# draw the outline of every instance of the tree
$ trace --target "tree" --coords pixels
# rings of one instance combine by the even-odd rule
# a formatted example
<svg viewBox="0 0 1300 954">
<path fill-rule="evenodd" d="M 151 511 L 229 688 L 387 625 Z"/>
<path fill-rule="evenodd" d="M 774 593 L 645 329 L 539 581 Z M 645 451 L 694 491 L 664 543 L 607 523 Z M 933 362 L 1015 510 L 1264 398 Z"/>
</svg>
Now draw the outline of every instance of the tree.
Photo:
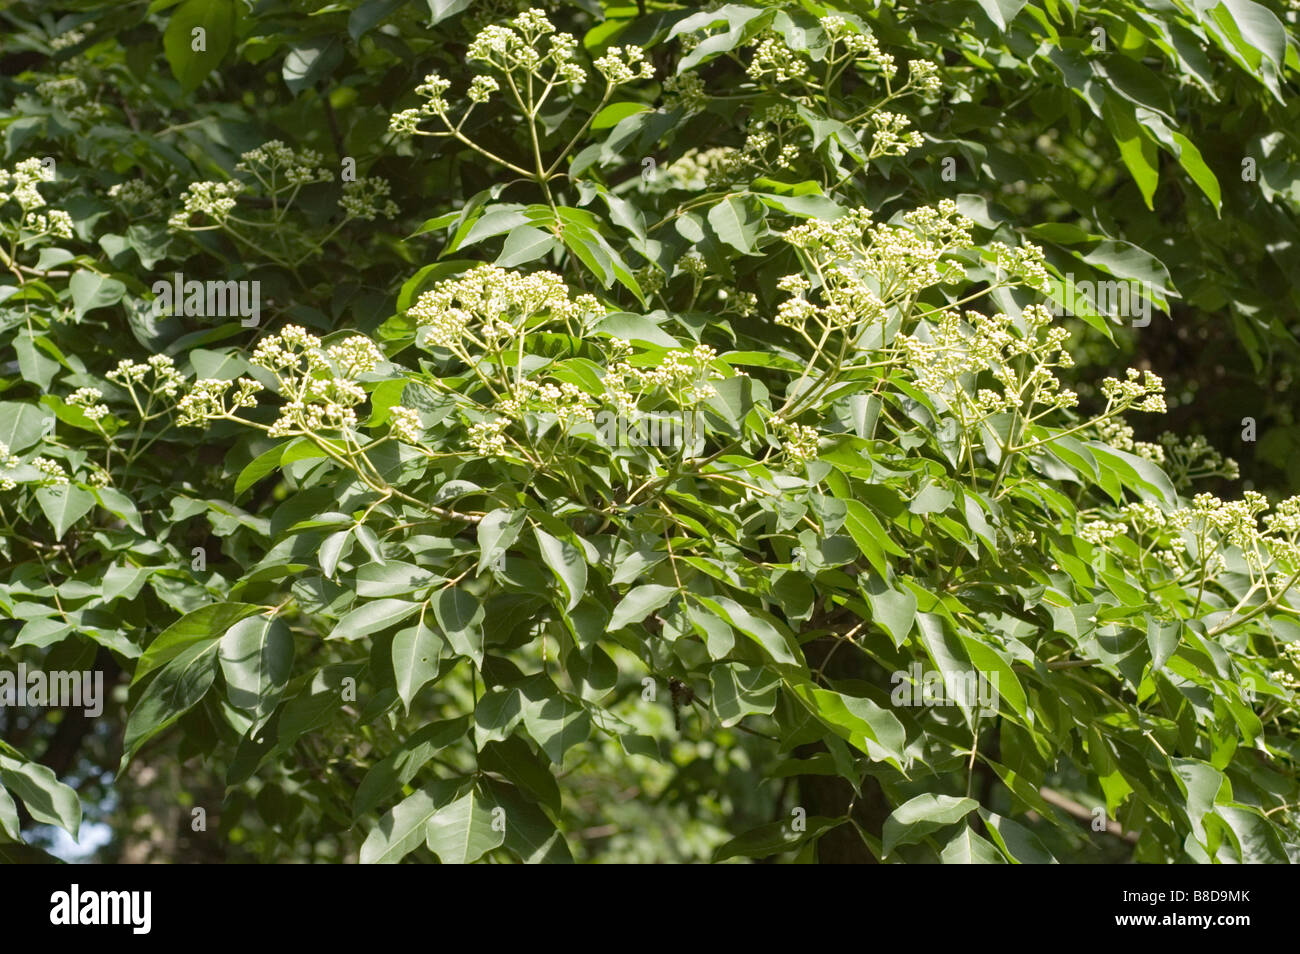
<svg viewBox="0 0 1300 954">
<path fill-rule="evenodd" d="M 117 834 L 102 855 L 141 857 L 115 794 L 140 795 L 161 857 L 198 845 L 213 858 L 448 862 L 794 858 L 827 862 L 1288 861 L 1297 849 L 1295 766 L 1300 499 L 1277 492 L 1286 470 L 1246 463 L 1268 494 L 1232 486 L 1238 469 L 1197 432 L 1137 439 L 1170 394 L 1222 438 L 1239 412 L 1186 396 L 1196 373 L 1158 374 L 1166 312 L 1195 329 L 1231 315 L 1235 335 L 1205 361 L 1291 368 L 1293 291 L 1270 292 L 1294 255 L 1287 82 L 1299 63 L 1286 12 L 1243 0 L 1191 5 L 1020 3 L 644 6 L 409 3 L 375 0 L 326 7 L 192 0 L 148 9 L 93 3 L 58 17 L 21 2 L 1 12 L 23 43 L 7 65 L 0 335 L 14 352 L 0 409 L 5 659 L 36 673 L 102 671 L 110 688 L 102 713 L 0 705 L 0 851 L 28 858 L 52 826 L 104 819 Z M 1236 181 L 1239 159 L 1213 132 L 1228 128 L 1264 161 L 1264 179 Z M 1225 249 L 1267 250 L 1244 268 Z"/>
</svg>

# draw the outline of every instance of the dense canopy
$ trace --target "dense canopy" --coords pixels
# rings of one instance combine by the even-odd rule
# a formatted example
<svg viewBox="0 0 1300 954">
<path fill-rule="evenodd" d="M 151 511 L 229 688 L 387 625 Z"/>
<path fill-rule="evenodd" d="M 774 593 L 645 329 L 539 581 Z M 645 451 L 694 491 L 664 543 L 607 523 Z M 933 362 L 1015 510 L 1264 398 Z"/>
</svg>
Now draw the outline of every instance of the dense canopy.
<svg viewBox="0 0 1300 954">
<path fill-rule="evenodd" d="M 1300 366 L 1299 5 L 1278 0 L 866 0 L 715 3 L 471 0 L 18 0 L 0 9 L 0 859 L 347 862 L 775 861 L 920 863 L 1286 862 L 1300 857 L 1300 432 L 1288 391 Z"/>
</svg>

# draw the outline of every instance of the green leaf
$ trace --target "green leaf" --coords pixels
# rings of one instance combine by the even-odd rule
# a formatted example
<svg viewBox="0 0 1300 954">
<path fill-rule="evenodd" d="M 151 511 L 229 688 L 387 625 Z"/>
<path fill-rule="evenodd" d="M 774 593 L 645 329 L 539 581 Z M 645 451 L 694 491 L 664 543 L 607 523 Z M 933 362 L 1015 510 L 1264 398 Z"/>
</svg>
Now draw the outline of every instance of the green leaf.
<svg viewBox="0 0 1300 954">
<path fill-rule="evenodd" d="M 444 864 L 466 864 L 475 862 L 488 852 L 504 844 L 507 821 L 504 810 L 487 803 L 476 791 L 472 790 L 460 798 L 435 812 L 428 821 L 426 827 L 427 845 Z"/>
<path fill-rule="evenodd" d="M 496 562 L 516 540 L 525 519 L 525 511 L 500 508 L 484 515 L 477 528 L 477 535 L 480 551 L 480 557 L 476 572 L 481 574 Z"/>
<path fill-rule="evenodd" d="M 392 661 L 397 690 L 408 712 L 411 701 L 421 688 L 436 677 L 442 650 L 442 640 L 428 627 L 421 623 L 415 626 L 402 629 L 395 635 L 392 646 Z"/>
<path fill-rule="evenodd" d="M 259 455 L 241 470 L 234 485 L 234 495 L 236 500 L 247 490 L 264 477 L 273 472 L 280 466 L 282 456 L 285 452 L 285 443 L 282 442 Z"/>
<path fill-rule="evenodd" d="M 1152 669 L 1156 671 L 1161 670 L 1178 647 L 1182 624 L 1176 620 L 1166 621 L 1157 620 L 1147 615 L 1147 639 L 1152 659 Z"/>
<path fill-rule="evenodd" d="M 1246 805 L 1229 803 L 1216 805 L 1215 813 L 1228 825 L 1237 848 L 1243 864 L 1289 864 L 1289 858 L 1277 831 L 1259 809 Z"/>
<path fill-rule="evenodd" d="M 1120 151 L 1121 157 L 1136 183 L 1148 209 L 1154 208 L 1152 199 L 1158 183 L 1158 152 L 1154 142 L 1134 117 L 1133 104 L 1108 97 L 1102 110 L 1106 123 Z"/>
<path fill-rule="evenodd" d="M 721 24 L 728 28 L 724 31 L 712 32 L 694 46 L 688 54 L 678 63 L 677 73 L 684 73 L 713 58 L 735 49 L 749 38 L 757 34 L 771 19 L 773 11 L 739 4 L 727 4 L 717 9 L 695 14 L 676 23 L 668 34 L 668 39 L 687 33 L 710 30 Z"/>
<path fill-rule="evenodd" d="M 802 831 L 794 827 L 794 819 L 770 823 L 751 830 L 730 840 L 717 848 L 711 860 L 716 863 L 735 857 L 759 859 L 796 850 L 801 846 L 843 823 L 843 819 L 815 816 L 802 820 Z"/>
<path fill-rule="evenodd" d="M 975 834 L 969 826 L 964 826 L 954 838 L 945 845 L 940 854 L 943 864 L 1007 864 L 999 850 L 986 840 Z"/>
<path fill-rule="evenodd" d="M 711 694 L 710 703 L 722 725 L 728 727 L 736 724 L 749 714 L 770 714 L 774 711 L 778 697 L 780 682 L 776 675 L 760 667 L 754 667 L 737 664 L 725 664 L 712 667 L 710 674 Z"/>
<path fill-rule="evenodd" d="M 1011 667 L 996 650 L 971 634 L 959 632 L 959 638 L 977 672 L 977 695 L 983 695 L 983 685 L 990 683 L 1000 699 L 1004 701 L 1023 719 L 1029 718 L 1027 697 L 1019 679 Z M 982 706 L 984 700 L 979 700 Z"/>
<path fill-rule="evenodd" d="M 358 787 L 353 802 L 353 817 L 357 818 L 369 812 L 381 802 L 399 791 L 401 787 L 411 781 L 437 752 L 465 739 L 470 730 L 469 717 L 463 717 L 431 723 L 424 726 L 408 738 L 395 750 L 375 764 L 367 773 Z"/>
<path fill-rule="evenodd" d="M 465 11 L 470 7 L 472 0 L 427 0 L 431 18 L 428 25 L 433 26 L 450 17 Z"/>
<path fill-rule="evenodd" d="M 39 488 L 34 494 L 42 511 L 53 526 L 56 538 L 61 538 L 73 524 L 87 513 L 95 506 L 96 500 L 92 493 L 73 484 L 64 484 Z"/>
<path fill-rule="evenodd" d="M 680 348 L 681 343 L 665 331 L 650 318 L 625 312 L 614 312 L 602 319 L 595 329 L 598 333 L 614 338 L 619 338 L 632 342 L 638 342 L 668 348 Z"/>
<path fill-rule="evenodd" d="M 911 630 L 914 623 L 918 604 L 915 595 L 909 591 L 890 588 L 881 577 L 864 573 L 867 579 L 864 585 L 864 591 L 872 612 L 872 621 L 884 629 L 896 646 L 900 646 Z"/>
<path fill-rule="evenodd" d="M 91 489 L 100 506 L 120 519 L 139 534 L 144 535 L 145 529 L 138 510 L 134 503 L 126 494 L 109 487 L 96 487 Z"/>
<path fill-rule="evenodd" d="M 34 383 L 42 391 L 47 391 L 55 375 L 59 372 L 61 365 L 59 361 L 50 358 L 41 353 L 37 346 L 37 342 L 49 344 L 46 338 L 35 338 L 30 330 L 24 329 L 11 341 L 18 358 L 20 372 L 24 380 Z"/>
<path fill-rule="evenodd" d="M 1013 820 L 980 808 L 980 813 L 992 838 L 1007 858 L 1014 864 L 1058 864 L 1057 860 L 1043 845 L 1034 833 Z"/>
<path fill-rule="evenodd" d="M 294 45 L 286 57 L 283 65 L 282 74 L 288 88 L 295 95 L 330 75 L 343 57 L 343 47 L 334 37 L 314 39 Z"/>
<path fill-rule="evenodd" d="M 416 612 L 420 607 L 421 603 L 391 598 L 386 598 L 368 602 L 352 610 L 339 620 L 328 638 L 354 640 L 379 632 L 392 626 Z"/>
<path fill-rule="evenodd" d="M 528 733 L 542 748 L 555 765 L 562 765 L 565 753 L 574 746 L 586 741 L 591 732 L 591 720 L 586 709 L 560 693 L 549 680 L 542 677 L 524 687 L 523 720 Z"/>
<path fill-rule="evenodd" d="M 766 193 L 753 193 L 756 198 L 765 205 L 785 213 L 802 218 L 812 218 L 828 221 L 832 221 L 844 214 L 846 210 L 833 200 L 820 194 L 802 195 L 778 195 Z"/>
<path fill-rule="evenodd" d="M 253 715 L 256 726 L 260 726 L 276 708 L 290 679 L 294 655 L 294 641 L 288 626 L 277 617 L 257 616 L 238 620 L 220 639 L 219 660 L 228 691 L 227 697 L 231 705 Z"/>
<path fill-rule="evenodd" d="M 951 505 L 956 496 L 951 491 L 932 483 L 928 483 L 921 488 L 909 505 L 908 510 L 912 513 L 919 515 L 946 511 Z"/>
<path fill-rule="evenodd" d="M 757 254 L 755 243 L 765 225 L 761 208 L 754 200 L 732 195 L 710 208 L 707 218 L 721 240 L 744 254 Z"/>
<path fill-rule="evenodd" d="M 366 0 L 361 6 L 351 12 L 348 21 L 348 32 L 351 39 L 355 42 L 363 35 L 406 3 L 406 0 Z"/>
<path fill-rule="evenodd" d="M 529 225 L 521 225 L 511 230 L 504 243 L 500 254 L 494 263 L 503 268 L 514 268 L 543 257 L 561 245 L 552 233 Z"/>
<path fill-rule="evenodd" d="M 901 760 L 906 731 L 895 715 L 866 698 L 848 696 L 834 691 L 803 685 L 796 690 L 796 694 L 815 716 L 834 729 L 836 734 L 866 754 L 874 761 Z"/>
<path fill-rule="evenodd" d="M 769 621 L 759 616 L 727 597 L 718 596 L 712 599 L 695 597 L 703 604 L 736 629 L 748 636 L 764 649 L 775 662 L 787 665 L 798 666 L 801 662 L 791 650 L 790 641 Z"/>
<path fill-rule="evenodd" d="M 880 576 L 885 577 L 889 571 L 885 555 L 906 556 L 904 552 L 890 537 L 875 515 L 865 504 L 857 500 L 844 500 L 847 511 L 845 528 Z"/>
<path fill-rule="evenodd" d="M 7 836 L 7 839 L 0 839 L 0 844 L 6 840 L 17 841 L 21 840 L 20 825 L 16 803 L 4 787 L 0 784 L 0 832 Z"/>
<path fill-rule="evenodd" d="M 1027 4 L 1028 0 L 977 0 L 980 6 L 996 27 L 1001 31 L 1005 32 L 1008 26 Z"/>
<path fill-rule="evenodd" d="M 230 46 L 234 31 L 235 9 L 232 0 L 187 0 L 170 16 L 163 38 L 164 52 L 172 73 L 186 93 L 195 90 L 224 57 Z"/>
<path fill-rule="evenodd" d="M 454 796 L 457 784 L 446 780 L 440 780 L 413 793 L 384 815 L 362 844 L 359 857 L 360 864 L 394 864 L 425 842 L 428 822 Z"/>
<path fill-rule="evenodd" d="M 146 742 L 169 727 L 204 697 L 215 681 L 219 640 L 215 639 L 190 643 L 160 669 L 147 686 L 129 716 L 126 726 L 121 769 Z"/>
<path fill-rule="evenodd" d="M 60 782 L 52 770 L 41 764 L 15 758 L 0 752 L 0 783 L 22 801 L 36 821 L 60 827 L 77 839 L 82 816 L 82 807 L 76 792 L 70 787 Z"/>
<path fill-rule="evenodd" d="M 26 449 L 39 441 L 47 426 L 45 422 L 49 419 L 49 414 L 34 404 L 12 401 L 14 402 L 0 402 L 0 442 L 8 446 L 10 452 L 15 453 Z"/>
<path fill-rule="evenodd" d="M 437 621 L 453 651 L 474 661 L 475 665 L 481 667 L 483 663 L 483 637 L 482 624 L 485 614 L 482 604 L 478 598 L 459 586 L 441 589 L 432 604 Z"/>
<path fill-rule="evenodd" d="M 167 664 L 193 645 L 216 641 L 232 626 L 241 620 L 266 610 L 262 606 L 245 603 L 217 603 L 204 606 L 187 614 L 167 628 L 149 645 L 136 664 L 131 686 L 141 682 L 152 672 Z"/>
<path fill-rule="evenodd" d="M 416 598 L 420 599 L 425 591 L 444 580 L 423 567 L 400 561 L 389 561 L 383 564 L 366 563 L 356 571 L 356 592 L 358 596 L 368 599 L 384 597 L 401 597 L 419 594 Z"/>
<path fill-rule="evenodd" d="M 888 857 L 896 846 L 916 843 L 933 831 L 959 821 L 979 807 L 975 799 L 925 793 L 912 798 L 894 810 L 884 823 L 882 834 L 883 853 Z"/>
<path fill-rule="evenodd" d="M 318 552 L 318 559 L 322 572 L 326 578 L 332 578 L 335 574 L 340 559 L 350 551 L 354 538 L 352 528 L 333 533 L 323 541 Z"/>
<path fill-rule="evenodd" d="M 639 622 L 668 603 L 678 593 L 677 588 L 655 584 L 645 584 L 633 588 L 626 594 L 616 607 L 606 628 L 606 632 L 613 632 L 633 623 Z"/>
<path fill-rule="evenodd" d="M 590 128 L 595 129 L 611 128 L 627 117 L 651 109 L 646 104 L 637 102 L 619 102 L 606 105 L 593 119 Z"/>
<path fill-rule="evenodd" d="M 560 540 L 539 527 L 533 526 L 534 534 L 543 560 L 559 581 L 567 596 L 566 610 L 573 610 L 581 600 L 586 589 L 587 579 L 587 567 L 583 553 L 576 545 L 566 540 Z"/>
<path fill-rule="evenodd" d="M 85 269 L 81 269 L 73 274 L 69 282 L 75 312 L 78 318 L 95 309 L 112 305 L 121 300 L 126 290 L 126 286 L 118 280 Z"/>
</svg>

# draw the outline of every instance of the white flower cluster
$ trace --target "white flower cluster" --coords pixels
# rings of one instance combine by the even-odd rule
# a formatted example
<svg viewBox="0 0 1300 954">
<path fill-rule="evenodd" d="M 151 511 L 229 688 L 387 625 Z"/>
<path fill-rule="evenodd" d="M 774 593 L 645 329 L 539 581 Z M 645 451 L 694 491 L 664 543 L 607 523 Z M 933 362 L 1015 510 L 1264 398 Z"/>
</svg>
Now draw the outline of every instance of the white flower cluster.
<svg viewBox="0 0 1300 954">
<path fill-rule="evenodd" d="M 1132 526 L 1139 530 L 1154 530 L 1162 528 L 1166 525 L 1167 519 L 1166 515 L 1159 505 L 1152 501 L 1140 501 L 1127 504 L 1123 507 L 1121 513 Z"/>
<path fill-rule="evenodd" d="M 88 419 L 95 422 L 100 421 L 110 413 L 107 405 L 102 403 L 103 393 L 94 387 L 82 387 L 73 392 L 68 398 L 66 404 L 75 407 L 80 407 Z"/>
<path fill-rule="evenodd" d="M 834 15 L 820 17 L 819 23 L 826 35 L 832 42 L 832 49 L 836 43 L 842 45 L 848 52 L 866 60 L 868 64 L 874 66 L 891 77 L 895 71 L 894 58 L 890 55 L 882 52 L 874 36 L 869 33 L 861 33 L 851 24 L 842 17 Z"/>
<path fill-rule="evenodd" d="M 539 74 L 544 65 L 549 64 L 552 78 L 573 86 L 579 85 L 586 80 L 586 72 L 576 60 L 577 39 L 570 33 L 557 33 L 543 11 L 531 8 L 515 18 L 509 27 L 499 26 L 486 26 L 470 45 L 467 55 L 468 60 L 482 62 L 506 72 L 518 70 L 528 73 Z M 541 49 L 543 37 L 549 37 L 549 46 L 544 54 Z"/>
<path fill-rule="evenodd" d="M 490 99 L 491 95 L 499 90 L 499 82 L 493 77 L 486 75 L 478 75 L 473 78 L 467 93 L 469 99 L 475 103 L 485 103 Z"/>
<path fill-rule="evenodd" d="M 423 98 L 422 105 L 397 112 L 390 117 L 389 126 L 390 131 L 398 135 L 406 136 L 416 134 L 419 123 L 429 117 L 436 115 L 445 117 L 448 105 L 442 95 L 452 84 L 437 73 L 429 73 L 416 88 L 416 93 Z"/>
<path fill-rule="evenodd" d="M 35 456 L 27 462 L 42 474 L 38 481 L 38 486 L 47 486 L 66 485 L 70 482 L 68 475 L 62 466 L 58 462 L 43 456 Z"/>
<path fill-rule="evenodd" d="M 506 450 L 506 438 L 504 432 L 511 422 L 505 418 L 496 418 L 495 420 L 477 423 L 470 428 L 468 439 L 470 446 L 483 457 L 504 455 Z"/>
<path fill-rule="evenodd" d="M 1178 529 L 1195 528 L 1212 528 L 1234 545 L 1245 549 L 1259 534 L 1258 517 L 1270 508 L 1268 502 L 1262 493 L 1247 490 L 1239 501 L 1225 501 L 1212 494 L 1202 493 L 1195 495 L 1191 508 L 1180 508 L 1169 515 L 1169 524 Z M 1289 535 L 1290 517 L 1300 501 L 1293 498 L 1279 505 L 1278 511 L 1265 520 L 1271 528 L 1284 535 Z"/>
<path fill-rule="evenodd" d="M 1157 559 L 1176 573 L 1182 573 L 1190 564 L 1204 568 L 1208 577 L 1218 573 L 1227 567 L 1226 547 L 1237 548 L 1256 586 L 1272 586 L 1279 594 L 1288 579 L 1300 569 L 1300 495 L 1279 502 L 1267 515 L 1270 506 L 1266 498 L 1256 491 L 1246 491 L 1240 500 L 1226 501 L 1210 493 L 1196 494 L 1191 504 L 1166 513 L 1152 502 L 1127 504 L 1121 511 L 1122 521 L 1110 522 L 1116 531 L 1082 536 L 1096 543 L 1133 531 L 1135 536 L 1173 534 L 1174 546 L 1156 550 Z"/>
<path fill-rule="evenodd" d="M 235 205 L 239 194 L 244 191 L 244 184 L 236 179 L 223 182 L 207 181 L 191 183 L 181 195 L 183 208 L 168 218 L 168 226 L 177 231 L 196 227 L 190 224 L 195 214 L 207 216 L 216 225 L 223 225 Z"/>
<path fill-rule="evenodd" d="M 313 150 L 296 151 L 279 140 L 271 140 L 256 148 L 241 154 L 241 159 L 235 166 L 236 171 L 251 174 L 260 181 L 269 192 L 281 191 L 284 185 L 299 186 L 317 182 L 330 181 L 332 177 L 329 171 L 324 168 L 321 154 Z"/>
<path fill-rule="evenodd" d="M 383 354 L 369 338 L 361 335 L 353 335 L 337 345 L 330 346 L 326 351 L 327 356 L 341 374 L 350 379 L 375 371 L 384 359 Z"/>
<path fill-rule="evenodd" d="M 937 94 L 943 85 L 936 64 L 925 60 L 910 60 L 909 65 L 909 82 L 925 93 L 930 95 Z"/>
<path fill-rule="evenodd" d="M 594 61 L 595 66 L 612 87 L 634 82 L 639 79 L 650 79 L 654 77 L 654 66 L 646 60 L 644 52 L 640 46 L 630 45 L 622 48 L 615 46 L 609 47 L 603 55 Z"/>
<path fill-rule="evenodd" d="M 1157 413 L 1164 413 L 1166 409 L 1163 380 L 1158 375 L 1149 370 L 1141 372 L 1137 369 L 1129 368 L 1124 381 L 1111 377 L 1105 378 L 1101 384 L 1101 390 L 1108 400 L 1108 407 L 1119 405 L 1129 406 L 1138 411 Z"/>
<path fill-rule="evenodd" d="M 365 221 L 371 221 L 381 214 L 389 218 L 395 217 L 399 211 L 398 205 L 390 199 L 390 184 L 385 178 L 372 176 L 359 178 L 353 181 L 345 182 L 342 187 L 342 194 L 339 204 L 347 216 Z"/>
<path fill-rule="evenodd" d="M 825 283 L 822 293 L 830 305 L 839 307 L 846 317 L 853 314 L 872 321 L 882 314 L 881 300 L 917 295 L 921 290 L 950 281 L 964 273 L 953 263 L 944 261 L 945 254 L 972 246 L 971 221 L 958 213 L 955 201 L 943 200 L 937 207 L 917 209 L 905 217 L 905 226 L 873 225 L 870 211 L 863 208 L 853 209 L 833 221 L 810 220 L 785 232 L 784 240 L 803 251 Z M 880 290 L 879 296 L 864 280 L 869 277 Z"/>
<path fill-rule="evenodd" d="M 555 415 L 562 432 L 566 432 L 571 424 L 580 421 L 591 422 L 595 420 L 590 397 L 573 383 L 565 382 L 559 384 L 541 383 L 525 378 L 519 381 L 512 395 L 496 402 L 494 410 L 508 418 L 515 420 L 521 419 L 526 411 L 538 411 Z"/>
<path fill-rule="evenodd" d="M 390 428 L 394 436 L 399 440 L 409 444 L 419 444 L 423 431 L 423 426 L 419 414 L 416 410 L 400 405 L 394 405 L 389 409 L 390 417 Z"/>
<path fill-rule="evenodd" d="M 130 359 L 122 359 L 115 368 L 106 374 L 107 378 L 122 385 L 134 394 L 134 384 L 143 384 L 146 377 L 152 376 L 152 379 L 145 389 L 147 393 L 160 395 L 169 398 L 174 398 L 184 382 L 184 377 L 175 368 L 174 360 L 169 356 L 157 354 L 147 358 L 147 362 L 136 362 Z"/>
<path fill-rule="evenodd" d="M 157 189 L 142 179 L 137 178 L 113 185 L 108 189 L 108 196 L 116 200 L 122 205 L 127 207 L 138 206 L 149 212 L 160 211 L 163 206 Z"/>
<path fill-rule="evenodd" d="M 989 247 L 994 251 L 996 268 L 1023 282 L 1029 287 L 1045 294 L 1050 288 L 1050 280 L 1044 265 L 1044 256 L 1042 248 L 1033 244 L 1026 244 L 1013 249 L 1000 242 L 993 242 Z"/>
<path fill-rule="evenodd" d="M 871 114 L 871 121 L 875 128 L 872 148 L 868 156 L 872 159 L 887 156 L 902 156 L 912 149 L 919 148 L 923 142 L 921 135 L 914 131 L 906 131 L 912 120 L 901 114 L 882 110 Z"/>
<path fill-rule="evenodd" d="M 546 271 L 524 274 L 489 265 L 480 265 L 459 278 L 442 281 L 420 296 L 408 312 L 417 319 L 422 342 L 457 351 L 468 341 L 485 349 L 502 341 L 514 339 L 525 330 L 531 319 L 544 315 L 560 320 L 578 318 L 603 309 L 594 297 L 586 294 L 571 302 L 567 286 L 559 275 Z"/>
<path fill-rule="evenodd" d="M 663 172 L 677 188 L 695 190 L 710 188 L 719 183 L 731 181 L 735 173 L 746 164 L 740 151 L 734 147 L 714 147 L 703 151 L 691 149 L 666 167 Z"/>
<path fill-rule="evenodd" d="M 51 210 L 45 213 L 28 212 L 22 227 L 36 236 L 49 235 L 59 238 L 73 238 L 73 222 L 70 215 L 66 211 L 58 210 Z"/>
<path fill-rule="evenodd" d="M 216 379 L 198 379 L 177 405 L 179 425 L 204 427 L 209 420 L 231 417 L 234 409 L 256 406 L 256 394 L 264 388 L 258 381 L 242 376 L 234 384 L 238 387 L 228 408 L 226 402 L 226 395 L 231 386 L 232 381 Z"/>
<path fill-rule="evenodd" d="M 1103 520 L 1095 520 L 1083 524 L 1078 531 L 1079 537 L 1093 544 L 1103 544 L 1106 540 L 1126 534 L 1128 530 L 1126 523 Z"/>
<path fill-rule="evenodd" d="M 1225 457 L 1209 444 L 1201 434 L 1183 438 L 1166 430 L 1159 439 L 1165 469 L 1176 486 L 1185 487 L 1195 480 L 1213 477 L 1222 477 L 1232 481 L 1239 477 L 1239 467 L 1235 460 Z"/>
<path fill-rule="evenodd" d="M 320 339 L 296 325 L 287 325 L 279 334 L 264 337 L 255 349 L 251 361 L 275 375 L 284 404 L 267 433 L 274 437 L 316 433 L 327 428 L 348 432 L 358 423 L 353 408 L 367 398 L 357 378 L 376 369 L 384 356 L 369 338 L 356 334 L 337 345 L 322 349 Z M 236 390 L 227 408 L 226 396 L 233 382 L 208 379 L 198 380 L 178 405 L 182 424 L 201 426 L 208 420 L 231 417 L 234 409 L 255 406 L 262 385 L 254 379 L 243 377 L 234 382 Z"/>
<path fill-rule="evenodd" d="M 11 199 L 16 202 L 26 211 L 46 206 L 46 202 L 37 189 L 38 183 L 54 181 L 54 173 L 52 169 L 44 165 L 40 158 L 32 157 L 21 161 L 15 166 L 12 172 L 0 169 L 0 203 Z"/>
<path fill-rule="evenodd" d="M 689 408 L 717 395 L 716 389 L 710 382 L 724 377 L 710 367 L 716 356 L 715 350 L 707 345 L 698 345 L 690 352 L 674 350 L 666 353 L 658 365 L 647 368 L 636 368 L 626 360 L 631 354 L 631 345 L 619 339 L 611 341 L 610 361 L 603 378 L 608 399 L 618 413 L 630 417 L 635 413 L 641 396 L 657 392 L 668 393 L 680 408 Z"/>
<path fill-rule="evenodd" d="M 769 36 L 761 41 L 752 54 L 751 60 L 746 70 L 747 75 L 756 82 L 770 76 L 777 84 L 804 78 L 808 72 L 808 65 L 806 60 L 787 46 L 779 36 Z"/>
<path fill-rule="evenodd" d="M 45 81 L 38 84 L 35 91 L 38 97 L 63 108 L 69 101 L 87 96 L 87 89 L 84 82 L 76 77 L 62 77 Z"/>
<path fill-rule="evenodd" d="M 1300 669 L 1300 641 L 1282 644 L 1282 660 L 1291 667 L 1290 671 L 1283 669 L 1274 670 L 1270 674 L 1270 680 L 1276 684 L 1293 691 L 1300 690 L 1300 679 L 1294 673 Z"/>
<path fill-rule="evenodd" d="M 96 25 L 94 21 L 87 21 L 78 29 L 69 30 L 51 37 L 50 45 L 53 50 L 61 50 L 77 45 L 85 40 L 89 31 L 93 30 Z"/>
<path fill-rule="evenodd" d="M 1041 416 L 1031 412 L 1036 407 L 1067 409 L 1076 406 L 1078 399 L 1073 391 L 1062 388 L 1052 370 L 1072 366 L 1073 360 L 1064 347 L 1068 332 L 1065 328 L 1048 328 L 1053 318 L 1045 306 L 1033 305 L 1025 309 L 1021 319 L 1025 331 L 1019 331 L 1010 316 L 1000 313 L 990 317 L 968 310 L 962 320 L 954 311 L 944 311 L 928 329 L 928 341 L 916 334 L 902 336 L 899 341 L 918 386 L 972 411 L 974 419 L 1009 409 L 1020 408 L 1031 418 Z M 972 380 L 987 369 L 1001 386 L 1001 392 L 983 387 L 972 397 L 964 381 L 969 375 Z M 1022 372 L 1014 359 L 1023 355 L 1029 356 Z"/>
<path fill-rule="evenodd" d="M 19 458 L 11 452 L 8 444 L 0 441 L 0 470 L 11 470 L 19 466 L 21 462 Z M 7 491 L 15 489 L 17 483 L 9 477 L 0 473 L 0 491 Z"/>
<path fill-rule="evenodd" d="M 770 420 L 782 439 L 781 450 L 792 461 L 802 463 L 816 458 L 820 436 L 816 428 L 787 421 L 778 415 Z"/>
</svg>

